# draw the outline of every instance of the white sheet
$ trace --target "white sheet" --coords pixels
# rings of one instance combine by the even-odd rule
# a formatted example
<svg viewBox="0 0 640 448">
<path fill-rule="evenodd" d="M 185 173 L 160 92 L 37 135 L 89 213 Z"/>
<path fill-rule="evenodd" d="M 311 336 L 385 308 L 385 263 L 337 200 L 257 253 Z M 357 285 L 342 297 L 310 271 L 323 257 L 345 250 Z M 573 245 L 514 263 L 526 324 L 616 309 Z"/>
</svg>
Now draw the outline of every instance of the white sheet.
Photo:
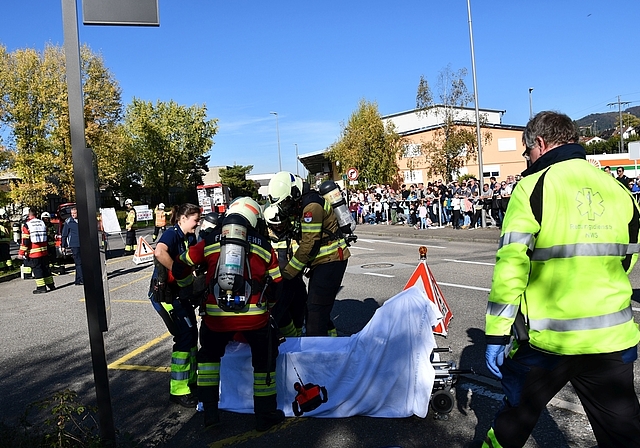
<svg viewBox="0 0 640 448">
<path fill-rule="evenodd" d="M 368 324 L 358 333 L 349 337 L 317 337 L 289 338 L 279 348 L 280 354 L 277 360 L 277 383 L 278 405 L 289 416 L 293 416 L 292 406 L 296 393 L 292 385 L 298 381 L 294 365 L 305 384 L 314 383 L 327 388 L 328 402 L 303 416 L 332 418 L 355 416 L 390 417 L 426 416 L 435 375 L 430 359 L 431 352 L 436 345 L 431 328 L 443 316 L 420 288 L 411 287 L 385 302 L 376 312 Z M 221 385 L 220 408 L 241 413 L 253 413 L 253 377 L 248 344 L 233 343 L 228 346 L 221 364 Z"/>
</svg>

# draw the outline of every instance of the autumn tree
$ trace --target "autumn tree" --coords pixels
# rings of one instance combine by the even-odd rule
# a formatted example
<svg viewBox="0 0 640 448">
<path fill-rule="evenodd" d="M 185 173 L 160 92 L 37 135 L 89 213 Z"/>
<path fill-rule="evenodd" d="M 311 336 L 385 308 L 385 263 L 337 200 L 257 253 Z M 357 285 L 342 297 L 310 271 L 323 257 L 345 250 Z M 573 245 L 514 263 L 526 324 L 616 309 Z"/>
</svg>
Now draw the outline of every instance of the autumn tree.
<svg viewBox="0 0 640 448">
<path fill-rule="evenodd" d="M 439 73 L 437 85 L 438 98 L 440 102 L 436 105 L 431 89 L 427 80 L 421 75 L 417 91 L 416 100 L 417 113 L 424 115 L 434 114 L 438 118 L 442 125 L 433 131 L 431 140 L 421 140 L 419 153 L 408 161 L 408 165 L 410 169 L 423 160 L 427 163 L 427 172 L 430 177 L 441 177 L 450 181 L 459 174 L 459 170 L 468 162 L 477 160 L 478 148 L 475 121 L 470 121 L 468 114 L 463 114 L 462 109 L 469 103 L 473 101 L 473 94 L 468 92 L 464 79 L 468 71 L 463 68 L 454 73 L 449 65 Z M 482 141 L 488 144 L 491 140 L 491 134 L 488 130 L 482 133 Z M 480 116 L 481 125 L 486 122 L 486 117 Z"/>
<path fill-rule="evenodd" d="M 340 139 L 330 146 L 326 156 L 332 161 L 339 164 L 343 172 L 349 168 L 353 167 L 359 170 L 361 178 L 370 183 L 391 183 L 397 180 L 399 169 L 397 163 L 397 158 L 402 146 L 402 139 L 395 131 L 395 125 L 389 120 L 385 126 L 383 122 L 376 103 L 369 102 L 363 99 L 359 103 L 357 111 L 353 112 L 347 123 L 342 125 Z"/>
<path fill-rule="evenodd" d="M 230 188 L 232 198 L 247 196 L 257 200 L 259 196 L 258 188 L 255 182 L 246 178 L 246 176 L 253 170 L 253 165 L 243 166 L 237 165 L 224 169 L 220 169 L 219 174 L 222 183 Z"/>
<path fill-rule="evenodd" d="M 9 129 L 7 145 L 14 155 L 11 167 L 20 178 L 18 187 L 12 190 L 12 198 L 15 202 L 36 206 L 43 206 L 50 195 L 58 195 L 71 200 L 75 198 L 65 64 L 65 57 L 62 47 L 47 45 L 42 52 L 31 49 L 21 49 L 10 53 L 0 44 L 0 124 Z M 120 118 L 122 108 L 119 87 L 113 76 L 105 66 L 100 55 L 96 55 L 87 47 L 83 45 L 81 52 L 87 144 L 98 155 L 97 163 L 108 159 L 104 146 Z"/>
<path fill-rule="evenodd" d="M 196 186 L 202 183 L 202 173 L 208 170 L 207 165 L 209 158 L 207 154 L 213 144 L 213 137 L 217 131 L 217 119 L 207 119 L 205 106 L 182 106 L 173 101 L 166 102 L 157 101 L 155 105 L 150 102 L 134 98 L 131 104 L 127 107 L 124 122 L 124 139 L 130 159 L 121 167 L 126 176 L 120 189 L 125 192 L 133 183 L 138 182 L 147 198 L 155 202 L 169 200 L 171 189 L 190 190 L 195 197 Z"/>
</svg>

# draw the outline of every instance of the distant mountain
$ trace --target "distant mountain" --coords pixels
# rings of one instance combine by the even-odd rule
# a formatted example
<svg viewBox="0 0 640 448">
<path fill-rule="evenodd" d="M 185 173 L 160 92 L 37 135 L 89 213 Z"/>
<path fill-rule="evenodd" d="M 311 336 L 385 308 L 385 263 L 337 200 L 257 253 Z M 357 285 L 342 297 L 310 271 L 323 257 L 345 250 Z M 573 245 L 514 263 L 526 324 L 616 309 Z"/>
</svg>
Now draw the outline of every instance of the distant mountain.
<svg viewBox="0 0 640 448">
<path fill-rule="evenodd" d="M 579 127 L 587 127 L 594 126 L 594 129 L 599 133 L 606 129 L 614 128 L 619 122 L 619 114 L 616 110 L 611 112 L 591 114 L 575 121 Z M 634 106 L 622 111 L 624 113 L 628 113 L 637 117 L 640 117 L 640 106 Z"/>
</svg>

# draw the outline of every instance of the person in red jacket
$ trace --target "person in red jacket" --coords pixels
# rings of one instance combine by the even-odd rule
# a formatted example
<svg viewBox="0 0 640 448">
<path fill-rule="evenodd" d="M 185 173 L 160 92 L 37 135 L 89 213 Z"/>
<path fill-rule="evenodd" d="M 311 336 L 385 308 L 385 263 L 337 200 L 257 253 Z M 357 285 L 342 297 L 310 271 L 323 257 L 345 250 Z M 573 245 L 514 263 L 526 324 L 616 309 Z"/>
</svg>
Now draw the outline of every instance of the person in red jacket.
<svg viewBox="0 0 640 448">
<path fill-rule="evenodd" d="M 36 283 L 36 289 L 32 292 L 35 294 L 45 293 L 56 288 L 55 287 L 49 264 L 47 234 L 47 229 L 45 224 L 42 220 L 37 218 L 36 212 L 30 208 L 26 222 L 22 225 L 22 239 L 18 254 L 18 258 L 24 260 L 24 265 L 30 267 Z"/>
<path fill-rule="evenodd" d="M 238 198 L 230 207 L 220 226 L 205 235 L 204 239 L 181 255 L 173 266 L 173 274 L 178 281 L 192 275 L 185 265 L 192 266 L 205 264 L 207 268 L 206 280 L 209 292 L 206 301 L 206 311 L 200 329 L 200 348 L 197 355 L 198 367 L 197 389 L 198 399 L 203 404 L 205 428 L 221 424 L 218 412 L 220 365 L 227 344 L 240 332 L 251 348 L 253 372 L 254 409 L 257 431 L 265 431 L 284 420 L 284 412 L 277 409 L 276 390 L 276 359 L 278 355 L 278 347 L 276 335 L 271 323 L 270 310 L 275 301 L 275 285 L 281 281 L 278 259 L 267 237 L 255 230 L 261 211 L 260 206 L 250 198 Z"/>
</svg>

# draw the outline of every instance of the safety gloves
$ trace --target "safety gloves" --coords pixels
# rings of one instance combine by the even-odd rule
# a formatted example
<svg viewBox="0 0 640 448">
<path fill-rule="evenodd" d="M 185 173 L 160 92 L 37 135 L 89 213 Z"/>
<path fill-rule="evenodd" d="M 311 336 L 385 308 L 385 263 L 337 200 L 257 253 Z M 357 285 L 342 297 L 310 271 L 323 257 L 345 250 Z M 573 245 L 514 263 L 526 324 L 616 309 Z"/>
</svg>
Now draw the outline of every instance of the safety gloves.
<svg viewBox="0 0 640 448">
<path fill-rule="evenodd" d="M 493 374 L 499 378 L 503 378 L 499 368 L 503 363 L 506 349 L 507 345 L 488 344 L 486 348 L 485 357 L 486 363 L 488 368 Z"/>
</svg>

